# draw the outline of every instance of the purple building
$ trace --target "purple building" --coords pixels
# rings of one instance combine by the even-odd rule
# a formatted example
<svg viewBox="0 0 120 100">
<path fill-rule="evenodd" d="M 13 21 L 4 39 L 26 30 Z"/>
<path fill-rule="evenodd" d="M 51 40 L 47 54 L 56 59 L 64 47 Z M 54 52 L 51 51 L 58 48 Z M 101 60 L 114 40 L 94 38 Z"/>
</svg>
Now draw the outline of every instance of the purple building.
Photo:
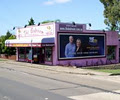
<svg viewBox="0 0 120 100">
<path fill-rule="evenodd" d="M 36 63 L 52 65 L 69 65 L 81 67 L 84 66 L 101 65 L 106 64 L 119 63 L 119 49 L 118 32 L 109 31 L 91 30 L 87 30 L 85 24 L 65 23 L 50 23 L 46 24 L 42 24 L 38 26 L 34 25 L 35 26 L 29 26 L 25 28 L 18 28 L 16 34 L 17 39 L 10 40 L 6 40 L 5 42 L 6 46 L 11 47 L 16 47 L 16 51 L 17 61 L 31 62 Z"/>
</svg>

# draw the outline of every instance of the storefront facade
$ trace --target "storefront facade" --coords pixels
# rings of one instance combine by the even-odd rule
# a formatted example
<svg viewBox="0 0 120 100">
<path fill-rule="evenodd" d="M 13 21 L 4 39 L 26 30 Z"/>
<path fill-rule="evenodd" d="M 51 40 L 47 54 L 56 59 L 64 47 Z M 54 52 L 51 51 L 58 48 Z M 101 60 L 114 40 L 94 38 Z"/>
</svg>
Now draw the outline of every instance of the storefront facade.
<svg viewBox="0 0 120 100">
<path fill-rule="evenodd" d="M 88 30 L 86 29 L 86 25 L 84 24 L 58 23 L 47 23 L 49 24 L 45 24 L 38 26 L 29 26 L 25 28 L 23 28 L 17 29 L 17 39 L 13 40 L 6 40 L 5 44 L 9 47 L 15 47 L 17 48 L 16 53 L 17 59 L 15 60 L 22 61 L 36 63 L 52 65 L 69 65 L 81 67 L 85 66 L 100 65 L 106 64 L 117 63 L 119 62 L 119 47 L 118 36 L 118 32 L 106 31 L 107 32 L 102 31 Z"/>
</svg>

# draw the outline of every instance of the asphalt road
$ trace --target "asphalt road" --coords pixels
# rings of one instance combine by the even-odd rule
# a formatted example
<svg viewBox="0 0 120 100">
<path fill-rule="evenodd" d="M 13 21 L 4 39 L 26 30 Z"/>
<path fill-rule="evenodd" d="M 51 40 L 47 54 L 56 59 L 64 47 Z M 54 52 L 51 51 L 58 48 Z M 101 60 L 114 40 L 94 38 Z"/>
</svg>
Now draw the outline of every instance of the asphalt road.
<svg viewBox="0 0 120 100">
<path fill-rule="evenodd" d="M 117 100 L 118 99 L 114 99 L 117 98 L 120 100 L 120 84 L 118 83 L 112 82 L 104 79 L 104 80 L 95 79 L 92 77 L 88 75 L 81 75 L 67 74 L 59 72 L 50 71 L 42 69 L 27 68 L 27 67 L 22 66 L 18 65 L 6 64 L 0 63 L 0 100 L 73 100 L 71 99 L 78 100 L 94 100 L 92 97 L 93 96 L 98 99 L 95 100 Z M 110 95 L 112 95 L 111 99 L 106 97 Z M 102 94 L 102 98 L 101 96 Z"/>
</svg>

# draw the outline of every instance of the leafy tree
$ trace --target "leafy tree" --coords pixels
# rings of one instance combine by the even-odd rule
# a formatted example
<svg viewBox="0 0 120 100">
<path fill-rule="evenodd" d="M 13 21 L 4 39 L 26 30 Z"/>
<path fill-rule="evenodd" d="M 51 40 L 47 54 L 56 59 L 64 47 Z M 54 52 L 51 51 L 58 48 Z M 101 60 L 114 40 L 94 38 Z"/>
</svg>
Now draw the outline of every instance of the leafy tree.
<svg viewBox="0 0 120 100">
<path fill-rule="evenodd" d="M 41 23 L 43 24 L 53 22 L 60 22 L 60 20 L 58 19 L 56 20 L 46 20 Z"/>
<path fill-rule="evenodd" d="M 0 39 L 0 55 L 2 53 L 3 45 L 3 41 L 5 41 L 5 36 L 1 36 Z"/>
<path fill-rule="evenodd" d="M 108 24 L 108 29 L 115 31 L 116 30 L 120 30 L 120 0 L 100 0 L 101 3 L 103 3 L 105 10 L 104 9 L 104 14 L 105 20 L 104 21 L 107 26 Z"/>
<path fill-rule="evenodd" d="M 4 52 L 5 54 L 10 55 L 15 55 L 16 51 L 17 50 L 13 47 L 6 47 L 5 45 Z M 16 37 L 15 35 L 11 35 L 8 39 L 8 40 L 13 39 L 17 38 Z"/>
<path fill-rule="evenodd" d="M 28 22 L 28 26 L 33 25 L 35 25 L 34 18 L 33 20 L 32 16 Z"/>
<path fill-rule="evenodd" d="M 7 32 L 5 38 L 8 39 L 12 34 L 8 31 Z"/>
<path fill-rule="evenodd" d="M 50 20 L 46 20 L 41 23 L 43 24 L 53 22 L 55 21 Z"/>
<path fill-rule="evenodd" d="M 3 54 L 10 55 L 14 55 L 15 53 L 15 48 L 7 47 L 5 45 L 5 40 L 10 39 L 15 39 L 16 38 L 14 34 L 13 36 L 9 31 L 6 33 L 6 35 L 1 36 L 0 39 L 0 55 L 2 53 Z"/>
<path fill-rule="evenodd" d="M 1 53 L 4 53 L 5 46 L 5 42 L 6 38 L 5 36 L 1 36 L 0 38 L 1 42 L 1 48 L 0 46 L 1 50 Z"/>
<path fill-rule="evenodd" d="M 60 19 L 56 19 L 55 22 L 61 22 L 61 20 Z"/>
</svg>

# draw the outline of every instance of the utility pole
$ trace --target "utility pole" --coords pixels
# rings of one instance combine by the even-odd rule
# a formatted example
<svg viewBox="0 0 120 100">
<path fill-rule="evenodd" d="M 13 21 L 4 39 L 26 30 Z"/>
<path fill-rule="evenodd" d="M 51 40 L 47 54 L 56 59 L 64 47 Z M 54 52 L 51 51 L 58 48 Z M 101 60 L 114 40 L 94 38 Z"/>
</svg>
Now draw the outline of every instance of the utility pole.
<svg viewBox="0 0 120 100">
<path fill-rule="evenodd" d="M 0 42 L 0 56 L 1 58 L 1 53 L 2 51 L 1 52 L 2 48 L 1 49 L 2 42 Z"/>
<path fill-rule="evenodd" d="M 31 38 L 31 63 L 32 65 L 33 55 L 32 45 L 32 41 L 33 41 Z"/>
</svg>

